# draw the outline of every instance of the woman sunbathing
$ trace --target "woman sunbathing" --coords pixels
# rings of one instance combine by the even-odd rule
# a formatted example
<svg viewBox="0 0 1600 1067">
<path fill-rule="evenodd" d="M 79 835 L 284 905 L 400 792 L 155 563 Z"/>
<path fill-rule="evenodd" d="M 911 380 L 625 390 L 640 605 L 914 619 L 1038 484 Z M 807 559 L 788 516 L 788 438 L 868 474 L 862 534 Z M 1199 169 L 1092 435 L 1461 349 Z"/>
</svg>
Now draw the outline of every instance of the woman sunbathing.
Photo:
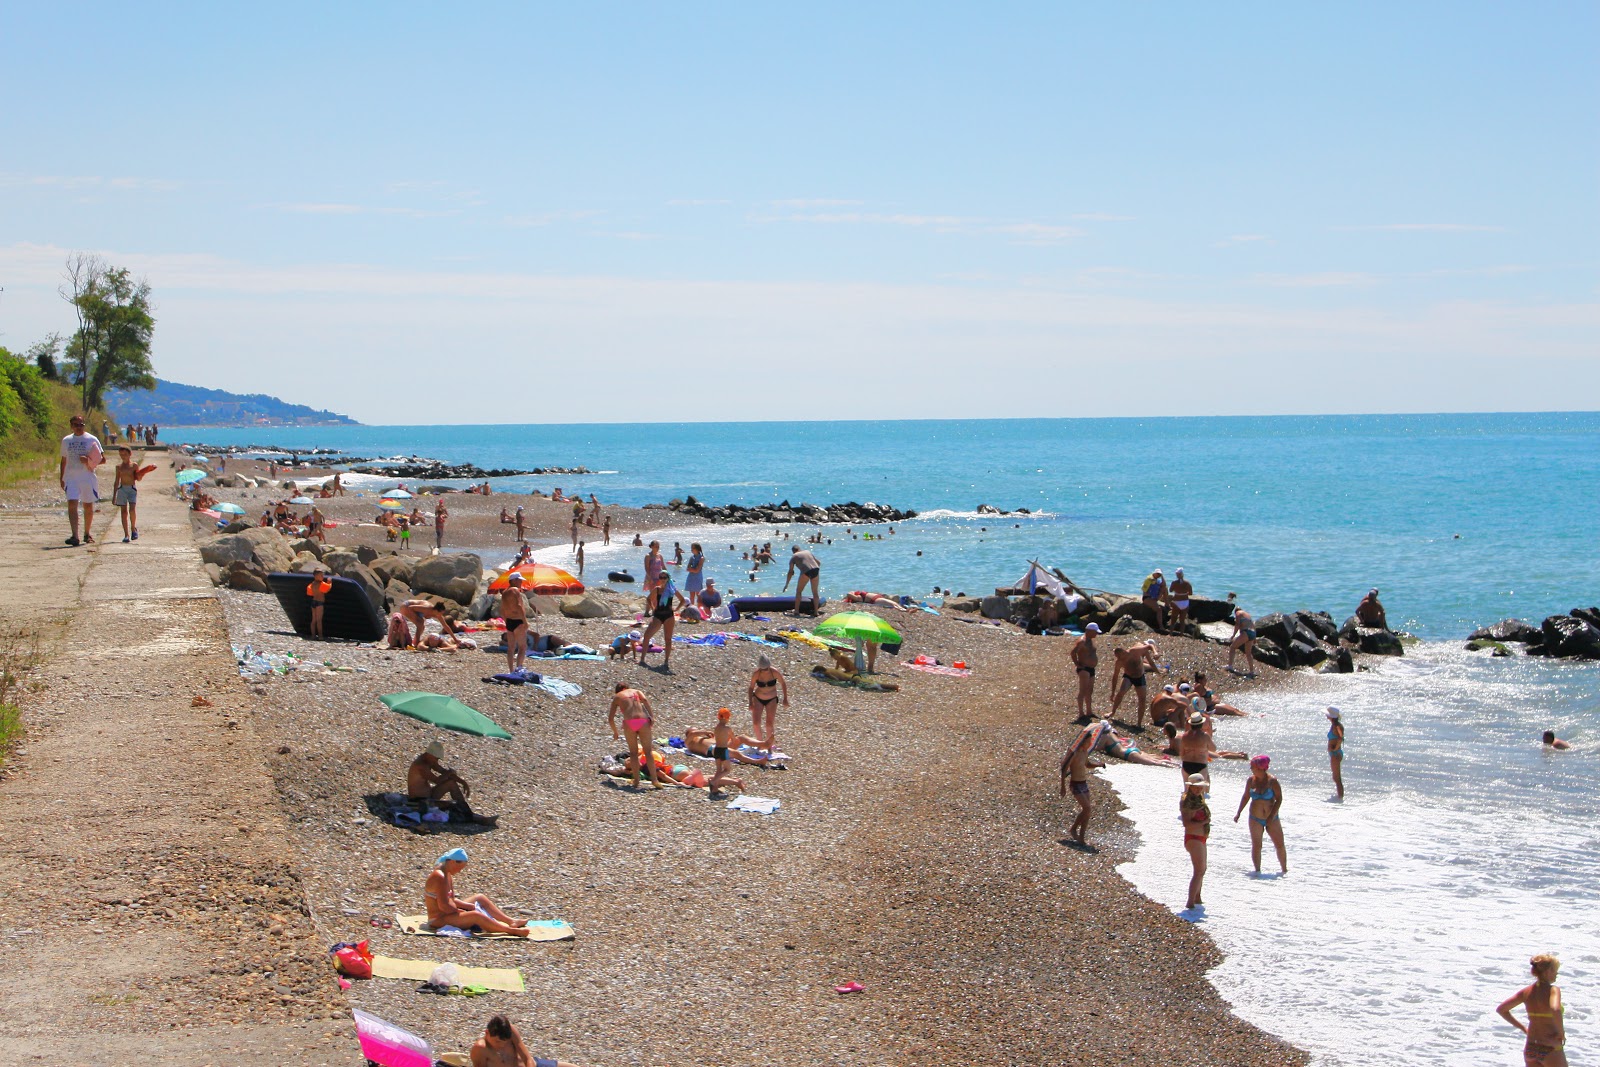
<svg viewBox="0 0 1600 1067">
<path fill-rule="evenodd" d="M 1091 744 L 1091 750 L 1097 749 L 1130 762 L 1150 766 L 1169 767 L 1178 765 L 1172 758 L 1165 756 L 1153 757 L 1140 751 L 1131 740 L 1118 736 L 1107 719 L 1084 729 L 1096 731 L 1095 739 Z"/>
<path fill-rule="evenodd" d="M 704 788 L 709 784 L 703 771 L 680 764 L 670 764 L 660 751 L 651 749 L 651 760 L 661 779 L 686 788 Z M 620 762 L 604 761 L 600 768 L 601 772 L 611 777 L 633 779 L 637 786 L 636 775 L 640 775 L 638 760 L 630 753 Z"/>
<path fill-rule="evenodd" d="M 911 609 L 902 605 L 897 598 L 885 594 L 866 591 L 853 591 L 846 594 L 843 599 L 847 603 L 881 604 L 899 611 L 910 611 Z"/>
<path fill-rule="evenodd" d="M 469 861 L 467 851 L 458 847 L 443 854 L 425 884 L 424 896 L 429 925 L 435 929 L 446 926 L 489 933 L 500 933 L 524 937 L 530 934 L 525 921 L 514 920 L 497 907 L 487 895 L 479 894 L 464 898 L 456 897 L 454 890 L 454 876 L 464 869 Z"/>
</svg>

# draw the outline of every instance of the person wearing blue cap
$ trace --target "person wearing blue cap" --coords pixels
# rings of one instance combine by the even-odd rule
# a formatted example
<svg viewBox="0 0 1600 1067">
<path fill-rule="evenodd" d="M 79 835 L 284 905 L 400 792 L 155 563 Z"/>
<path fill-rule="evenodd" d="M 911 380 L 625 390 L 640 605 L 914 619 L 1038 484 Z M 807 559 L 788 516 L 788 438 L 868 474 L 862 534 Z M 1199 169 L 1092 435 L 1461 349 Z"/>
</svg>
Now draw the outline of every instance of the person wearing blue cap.
<svg viewBox="0 0 1600 1067">
<path fill-rule="evenodd" d="M 461 929 L 526 937 L 530 934 L 525 921 L 514 920 L 496 906 L 487 895 L 479 894 L 463 898 L 455 896 L 453 877 L 468 865 L 469 858 L 465 848 L 456 847 L 439 856 L 436 867 L 428 877 L 423 893 L 428 917 L 428 924 L 436 930 L 445 925 Z"/>
</svg>

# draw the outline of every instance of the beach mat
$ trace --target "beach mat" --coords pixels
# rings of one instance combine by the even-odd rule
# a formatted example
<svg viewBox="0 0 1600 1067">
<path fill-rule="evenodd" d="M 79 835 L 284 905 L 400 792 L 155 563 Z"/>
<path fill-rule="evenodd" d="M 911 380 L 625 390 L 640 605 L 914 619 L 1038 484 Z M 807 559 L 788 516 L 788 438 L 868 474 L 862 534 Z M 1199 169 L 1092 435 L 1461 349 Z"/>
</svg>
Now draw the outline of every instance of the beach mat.
<svg viewBox="0 0 1600 1067">
<path fill-rule="evenodd" d="M 461 985 L 476 985 L 499 991 L 525 992 L 525 982 L 519 970 L 512 968 L 484 968 L 456 964 Z M 426 983 L 440 963 L 435 961 L 401 959 L 377 955 L 371 961 L 373 977 Z"/>
<path fill-rule="evenodd" d="M 575 931 L 571 925 L 562 920 L 532 920 L 527 924 L 532 933 L 525 939 L 516 935 L 497 933 L 473 933 L 469 940 L 525 940 L 539 942 L 570 940 L 575 938 Z M 402 934 L 417 936 L 443 936 L 428 925 L 425 914 L 408 916 L 396 915 L 395 926 Z"/>
<path fill-rule="evenodd" d="M 923 672 L 954 677 L 967 677 L 972 673 L 970 668 L 957 668 L 934 664 L 923 664 L 911 661 L 900 664 L 906 668 Z"/>
<path fill-rule="evenodd" d="M 349 579 L 328 574 L 332 587 L 326 597 L 323 626 L 326 637 L 365 642 L 384 640 L 387 630 L 385 618 L 372 604 L 359 584 Z M 309 574 L 273 573 L 267 576 L 268 583 L 297 634 L 307 637 L 310 633 L 311 599 L 305 592 L 312 578 Z"/>
</svg>

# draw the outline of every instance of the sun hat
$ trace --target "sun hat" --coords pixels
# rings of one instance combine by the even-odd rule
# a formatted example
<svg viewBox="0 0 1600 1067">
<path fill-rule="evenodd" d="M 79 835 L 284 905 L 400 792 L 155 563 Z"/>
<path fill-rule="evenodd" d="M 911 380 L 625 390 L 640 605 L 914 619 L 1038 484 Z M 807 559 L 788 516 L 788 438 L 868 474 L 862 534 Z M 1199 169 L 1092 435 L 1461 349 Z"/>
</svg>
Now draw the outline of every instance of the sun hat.
<svg viewBox="0 0 1600 1067">
<path fill-rule="evenodd" d="M 1205 715 L 1197 711 L 1191 713 L 1188 719 L 1189 725 L 1194 726 L 1202 726 L 1205 721 Z"/>
<path fill-rule="evenodd" d="M 1175 692 L 1175 688 L 1172 684 L 1168 684 L 1163 687 L 1163 692 L 1167 694 L 1172 694 Z"/>
<path fill-rule="evenodd" d="M 637 628 L 629 631 L 627 636 L 631 639 L 637 641 L 642 639 L 642 634 Z"/>
<path fill-rule="evenodd" d="M 1203 775 L 1199 773 L 1194 773 L 1187 776 L 1186 781 L 1187 785 L 1191 787 L 1198 786 L 1205 786 L 1209 784 Z"/>
<path fill-rule="evenodd" d="M 442 742 L 436 740 L 429 743 L 425 750 L 425 754 L 437 758 L 442 758 L 445 750 Z"/>
<path fill-rule="evenodd" d="M 1184 568 L 1180 567 L 1175 569 L 1175 573 L 1177 576 L 1182 577 L 1184 573 Z"/>
<path fill-rule="evenodd" d="M 1340 708 L 1329 706 L 1326 710 L 1326 716 L 1331 720 L 1340 720 L 1341 716 Z"/>
<path fill-rule="evenodd" d="M 1250 765 L 1253 769 L 1258 767 L 1264 769 L 1268 767 L 1270 763 L 1270 757 L 1264 754 L 1259 754 L 1251 758 Z"/>
<path fill-rule="evenodd" d="M 1102 632 L 1100 627 L 1098 624 L 1091 622 L 1085 628 L 1086 633 L 1098 633 Z"/>
<path fill-rule="evenodd" d="M 448 862 L 458 862 L 465 863 L 469 862 L 468 854 L 464 848 L 458 847 L 446 852 L 438 858 L 438 865 L 441 866 Z"/>
<path fill-rule="evenodd" d="M 717 717 L 719 721 L 728 721 L 731 717 L 731 710 L 725 707 L 718 710 Z"/>
</svg>

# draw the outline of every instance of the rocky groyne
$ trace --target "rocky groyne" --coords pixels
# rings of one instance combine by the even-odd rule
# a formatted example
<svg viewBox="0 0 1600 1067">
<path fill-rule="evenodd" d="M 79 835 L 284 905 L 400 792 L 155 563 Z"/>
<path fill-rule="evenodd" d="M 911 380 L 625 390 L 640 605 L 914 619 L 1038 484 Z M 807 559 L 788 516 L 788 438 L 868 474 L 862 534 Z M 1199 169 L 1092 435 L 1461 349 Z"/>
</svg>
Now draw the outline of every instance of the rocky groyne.
<svg viewBox="0 0 1600 1067">
<path fill-rule="evenodd" d="M 718 507 L 706 505 L 691 495 L 684 499 L 675 499 L 664 505 L 646 505 L 646 509 L 657 508 L 694 516 L 714 524 L 771 524 L 810 523 L 862 524 L 898 522 L 916 518 L 917 512 L 869 502 L 865 503 L 849 502 L 823 506 L 808 503 L 792 504 L 787 500 L 777 503 L 752 506 L 729 504 Z"/>
</svg>

